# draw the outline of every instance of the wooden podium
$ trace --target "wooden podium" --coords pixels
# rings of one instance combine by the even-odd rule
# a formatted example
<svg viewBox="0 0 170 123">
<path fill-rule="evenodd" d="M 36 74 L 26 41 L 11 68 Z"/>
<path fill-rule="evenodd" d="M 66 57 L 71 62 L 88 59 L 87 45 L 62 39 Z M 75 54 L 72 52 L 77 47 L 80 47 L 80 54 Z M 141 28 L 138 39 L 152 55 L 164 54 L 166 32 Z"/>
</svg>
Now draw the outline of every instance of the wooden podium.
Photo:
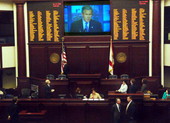
<svg viewBox="0 0 170 123">
<path fill-rule="evenodd" d="M 68 78 L 70 87 L 69 87 L 71 91 L 71 93 L 75 93 L 74 92 L 77 87 L 80 87 L 82 91 L 82 93 L 89 95 L 91 93 L 91 89 L 94 88 L 98 91 L 100 83 L 101 75 L 102 74 L 68 74 Z"/>
</svg>

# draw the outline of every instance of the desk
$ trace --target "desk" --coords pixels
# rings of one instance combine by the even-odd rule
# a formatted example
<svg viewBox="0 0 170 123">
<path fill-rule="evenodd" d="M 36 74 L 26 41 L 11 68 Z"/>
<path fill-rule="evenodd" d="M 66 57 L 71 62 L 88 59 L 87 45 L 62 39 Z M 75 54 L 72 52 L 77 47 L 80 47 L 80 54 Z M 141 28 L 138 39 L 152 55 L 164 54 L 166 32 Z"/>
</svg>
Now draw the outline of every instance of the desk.
<svg viewBox="0 0 170 123">
<path fill-rule="evenodd" d="M 96 88 L 99 93 L 104 94 L 104 95 L 107 99 L 108 91 L 113 91 L 119 89 L 123 80 L 126 80 L 127 84 L 129 84 L 129 80 L 131 79 L 102 79 L 100 78 L 100 74 L 69 74 L 69 78 L 64 80 L 55 80 L 57 79 L 51 80 L 51 84 L 54 89 L 56 90 L 54 93 L 54 97 L 57 97 L 58 94 L 67 93 L 74 93 L 75 90 L 77 86 L 81 87 L 83 95 L 84 94 L 85 94 L 89 95 L 91 91 L 91 88 Z M 18 78 L 19 82 L 18 91 L 20 93 L 22 88 L 30 88 L 31 84 L 34 84 L 39 86 L 39 97 L 42 98 L 44 97 L 43 93 L 44 95 L 43 87 L 45 79 L 35 78 L 30 78 L 27 77 L 23 78 Z M 154 92 L 158 87 L 157 88 L 158 83 L 157 80 L 158 78 L 153 77 L 149 77 L 148 82 L 148 88 L 150 88 Z M 140 90 L 140 86 L 138 89 Z"/>
<path fill-rule="evenodd" d="M 81 88 L 81 93 L 83 93 L 85 95 L 89 95 L 91 93 L 91 89 L 94 88 L 95 88 L 98 92 L 100 83 L 101 75 L 102 74 L 68 74 L 69 88 L 71 94 L 74 95 L 75 93 L 75 91 L 77 87 Z"/>
<path fill-rule="evenodd" d="M 30 112 L 26 110 L 22 110 L 19 114 L 19 117 L 22 122 L 27 123 L 28 122 L 29 123 L 30 121 L 38 123 L 42 122 L 40 123 L 45 123 L 46 121 L 45 122 L 46 116 L 45 118 L 47 111 L 48 110 L 42 110 L 38 112 Z"/>
<path fill-rule="evenodd" d="M 108 97 L 109 99 L 113 99 L 118 98 L 125 99 L 129 96 L 132 96 L 133 100 L 143 100 L 144 96 L 144 94 L 142 93 L 128 94 L 130 93 L 124 94 L 126 93 L 116 93 L 113 91 L 109 91 L 108 93 Z"/>
<path fill-rule="evenodd" d="M 19 99 L 18 102 L 22 112 L 23 111 L 25 110 L 29 112 L 37 112 L 45 110 L 47 111 L 46 116 L 46 122 L 44 123 L 112 123 L 111 107 L 114 102 L 110 100 L 98 101 L 84 101 L 80 99 Z M 137 108 L 137 123 L 168 123 L 170 120 L 170 100 L 145 100 L 141 101 L 135 100 L 135 101 Z M 6 119 L 7 115 L 6 110 L 7 112 L 8 107 L 12 101 L 11 99 L 3 99 L 1 100 L 0 101 L 0 123 L 7 123 Z M 127 104 L 127 100 L 122 100 L 122 104 L 124 108 Z"/>
</svg>

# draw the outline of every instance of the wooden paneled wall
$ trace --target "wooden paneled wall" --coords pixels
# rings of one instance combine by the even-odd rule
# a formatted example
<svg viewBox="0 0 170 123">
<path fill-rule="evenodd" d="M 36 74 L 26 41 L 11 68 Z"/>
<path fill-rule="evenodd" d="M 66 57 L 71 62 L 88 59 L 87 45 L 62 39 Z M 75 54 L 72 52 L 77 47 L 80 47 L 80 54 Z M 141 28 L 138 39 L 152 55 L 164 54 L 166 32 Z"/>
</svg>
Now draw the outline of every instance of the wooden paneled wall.
<svg viewBox="0 0 170 123">
<path fill-rule="evenodd" d="M 73 74 L 89 74 L 100 73 L 102 74 L 102 78 L 104 78 L 108 77 L 109 73 L 108 72 L 109 50 L 109 42 L 108 40 L 95 42 L 95 41 L 84 42 L 84 41 L 80 42 L 76 41 L 77 42 L 71 42 L 71 39 L 70 42 L 65 41 L 65 47 L 67 56 L 68 64 L 70 69 L 70 73 Z M 115 42 L 113 43 L 114 59 L 115 63 L 114 68 L 114 74 L 120 75 L 125 73 L 130 75 L 130 77 L 141 76 L 148 76 L 149 67 L 149 55 L 148 57 L 149 52 L 149 48 L 148 42 Z M 57 63 L 51 63 L 50 60 L 50 55 L 53 53 L 57 53 L 60 57 L 61 51 L 61 43 L 31 43 L 29 44 L 30 48 L 30 69 L 31 77 L 45 78 L 47 74 L 53 74 L 57 77 L 60 72 L 60 61 Z M 126 61 L 122 63 L 118 62 L 117 60 L 117 56 L 120 52 L 124 53 L 126 56 Z"/>
</svg>

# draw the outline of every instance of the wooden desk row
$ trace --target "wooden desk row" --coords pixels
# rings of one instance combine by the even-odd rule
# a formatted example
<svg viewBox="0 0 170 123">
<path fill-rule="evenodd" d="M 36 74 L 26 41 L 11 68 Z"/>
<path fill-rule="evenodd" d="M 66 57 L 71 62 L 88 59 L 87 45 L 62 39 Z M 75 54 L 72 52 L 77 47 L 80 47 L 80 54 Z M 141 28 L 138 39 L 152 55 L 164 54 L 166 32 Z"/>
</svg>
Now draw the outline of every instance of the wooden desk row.
<svg viewBox="0 0 170 123">
<path fill-rule="evenodd" d="M 78 75 L 72 75 L 72 78 L 61 80 L 57 79 L 51 80 L 51 86 L 55 89 L 54 96 L 52 97 L 57 97 L 58 94 L 74 94 L 77 87 L 80 87 L 84 95 L 88 95 L 91 93 L 91 89 L 94 88 L 101 94 L 103 94 L 107 99 L 108 93 L 108 91 L 113 91 L 119 89 L 121 84 L 123 80 L 127 80 L 126 81 L 129 86 L 129 80 L 131 79 L 101 79 L 98 74 L 93 74 L 93 77 L 90 73 L 88 77 L 88 75 L 80 75 L 76 78 L 74 77 Z M 20 93 L 22 88 L 31 88 L 32 83 L 33 84 L 38 86 L 39 88 L 39 97 L 42 98 L 44 97 L 44 90 L 45 79 L 35 78 L 18 78 L 18 93 Z M 156 93 L 156 92 L 158 89 L 158 78 L 156 77 L 148 77 L 148 89 L 149 87 L 151 91 Z M 138 89 L 140 90 L 141 85 L 141 81 L 139 79 L 135 79 L 138 84 Z"/>
<path fill-rule="evenodd" d="M 20 115 L 20 119 L 26 123 L 35 122 L 42 123 L 112 123 L 112 115 L 111 108 L 114 102 L 111 100 L 85 101 L 78 99 L 19 99 Z M 153 100 L 155 101 L 150 100 L 144 101 L 134 100 L 136 104 L 137 110 L 136 115 L 137 113 L 137 123 L 168 123 L 170 119 L 169 120 L 170 110 L 170 100 Z M 2 99 L 4 100 L 0 100 L 0 122 L 3 123 L 7 123 L 7 111 L 8 107 L 11 102 L 11 99 Z M 124 111 L 127 104 L 126 100 L 122 101 Z M 123 116 L 124 122 L 122 123 L 127 123 Z"/>
</svg>

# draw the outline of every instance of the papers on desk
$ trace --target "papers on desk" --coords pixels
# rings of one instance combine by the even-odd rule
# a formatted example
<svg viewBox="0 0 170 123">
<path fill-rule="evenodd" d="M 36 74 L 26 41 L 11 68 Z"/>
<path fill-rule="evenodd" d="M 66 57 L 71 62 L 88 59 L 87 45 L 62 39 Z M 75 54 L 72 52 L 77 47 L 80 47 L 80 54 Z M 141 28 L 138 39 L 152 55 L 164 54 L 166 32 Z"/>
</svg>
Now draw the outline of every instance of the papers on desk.
<svg viewBox="0 0 170 123">
<path fill-rule="evenodd" d="M 87 99 L 83 99 L 83 101 L 104 101 L 106 99 L 89 99 L 85 98 Z"/>
</svg>

